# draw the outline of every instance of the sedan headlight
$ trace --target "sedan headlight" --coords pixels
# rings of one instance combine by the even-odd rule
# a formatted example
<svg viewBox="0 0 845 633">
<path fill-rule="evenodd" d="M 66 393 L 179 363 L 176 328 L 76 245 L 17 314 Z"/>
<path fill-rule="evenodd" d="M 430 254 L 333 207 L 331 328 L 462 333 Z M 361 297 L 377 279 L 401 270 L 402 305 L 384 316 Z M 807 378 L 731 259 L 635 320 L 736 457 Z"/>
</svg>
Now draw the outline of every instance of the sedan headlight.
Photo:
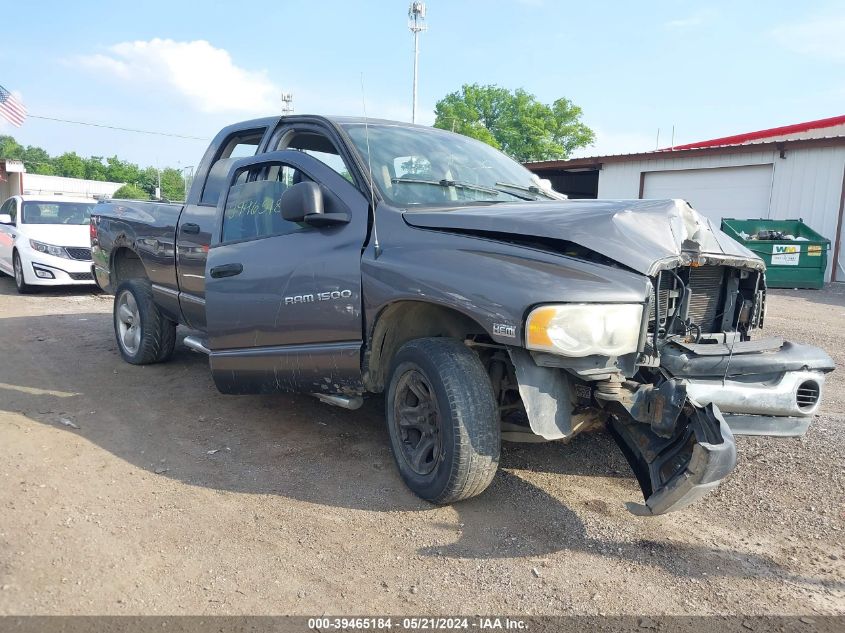
<svg viewBox="0 0 845 633">
<path fill-rule="evenodd" d="M 638 304 L 558 304 L 538 307 L 529 314 L 526 325 L 526 347 L 532 350 L 545 351 L 566 356 L 581 357 L 592 355 L 619 356 L 637 351 L 640 335 L 643 306 Z"/>
<path fill-rule="evenodd" d="M 67 251 L 63 247 L 39 242 L 35 240 L 29 240 L 30 246 L 36 251 L 58 257 L 69 258 Z"/>
</svg>

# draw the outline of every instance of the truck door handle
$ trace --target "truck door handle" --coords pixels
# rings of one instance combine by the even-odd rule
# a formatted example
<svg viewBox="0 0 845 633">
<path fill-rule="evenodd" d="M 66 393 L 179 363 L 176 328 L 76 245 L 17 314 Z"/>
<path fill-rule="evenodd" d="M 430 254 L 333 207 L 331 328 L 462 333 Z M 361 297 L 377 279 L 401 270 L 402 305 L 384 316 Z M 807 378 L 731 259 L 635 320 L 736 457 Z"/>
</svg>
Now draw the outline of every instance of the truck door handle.
<svg viewBox="0 0 845 633">
<path fill-rule="evenodd" d="M 198 234 L 200 231 L 200 225 L 193 223 L 186 223 L 182 225 L 182 232 L 188 234 Z"/>
<path fill-rule="evenodd" d="M 231 263 L 214 267 L 210 269 L 210 276 L 213 278 L 221 278 L 235 276 L 239 274 L 243 271 L 243 265 L 239 263 Z"/>
</svg>

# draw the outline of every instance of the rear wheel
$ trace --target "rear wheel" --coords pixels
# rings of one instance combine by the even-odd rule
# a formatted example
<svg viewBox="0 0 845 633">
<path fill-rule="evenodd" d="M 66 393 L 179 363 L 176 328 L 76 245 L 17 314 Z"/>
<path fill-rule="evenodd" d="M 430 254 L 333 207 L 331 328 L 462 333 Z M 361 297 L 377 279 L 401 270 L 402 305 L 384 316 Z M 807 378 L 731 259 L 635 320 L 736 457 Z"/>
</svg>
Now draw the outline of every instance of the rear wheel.
<svg viewBox="0 0 845 633">
<path fill-rule="evenodd" d="M 115 334 L 120 352 L 125 361 L 131 364 L 141 365 L 165 361 L 172 355 L 176 337 L 176 323 L 165 317 L 154 303 L 150 281 L 143 279 L 131 279 L 121 283 L 118 287 L 115 295 L 113 316 Z"/>
<path fill-rule="evenodd" d="M 13 270 L 16 288 L 19 294 L 29 294 L 35 291 L 35 287 L 25 282 L 22 262 L 20 256 L 16 250 L 13 255 Z"/>
<path fill-rule="evenodd" d="M 426 338 L 411 341 L 403 346 L 394 358 L 386 401 L 386 416 L 394 457 L 403 480 L 415 494 L 433 503 L 448 504 L 480 494 L 492 481 L 498 466 L 501 439 L 498 413 L 490 380 L 479 358 L 459 340 L 444 338 Z"/>
</svg>

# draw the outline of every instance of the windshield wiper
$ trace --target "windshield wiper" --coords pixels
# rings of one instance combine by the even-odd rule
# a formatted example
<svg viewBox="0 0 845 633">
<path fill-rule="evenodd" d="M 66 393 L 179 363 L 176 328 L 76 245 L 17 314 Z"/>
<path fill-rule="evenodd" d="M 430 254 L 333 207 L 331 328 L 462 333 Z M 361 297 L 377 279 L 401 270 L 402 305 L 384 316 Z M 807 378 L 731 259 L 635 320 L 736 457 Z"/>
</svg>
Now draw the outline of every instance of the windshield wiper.
<svg viewBox="0 0 845 633">
<path fill-rule="evenodd" d="M 495 188 L 483 186 L 468 182 L 445 179 L 438 180 L 404 177 L 391 178 L 391 183 L 422 184 L 436 186 L 443 188 L 449 188 L 451 187 L 476 191 L 486 193 L 491 195 L 498 196 L 501 191 Z"/>
<path fill-rule="evenodd" d="M 536 186 L 526 186 L 502 182 L 496 182 L 495 185 L 498 189 L 497 190 L 514 195 L 510 190 L 514 190 L 527 193 L 544 196 L 549 199 L 555 199 Z M 526 200 L 537 200 L 535 198 L 519 196 Z"/>
</svg>

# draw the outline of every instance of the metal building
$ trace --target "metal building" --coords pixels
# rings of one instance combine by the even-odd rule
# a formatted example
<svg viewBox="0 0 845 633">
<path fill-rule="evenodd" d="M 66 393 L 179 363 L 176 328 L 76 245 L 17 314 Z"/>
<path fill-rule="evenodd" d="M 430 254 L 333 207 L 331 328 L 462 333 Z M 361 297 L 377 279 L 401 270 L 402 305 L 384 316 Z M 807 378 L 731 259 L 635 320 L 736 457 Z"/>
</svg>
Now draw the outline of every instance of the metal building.
<svg viewBox="0 0 845 633">
<path fill-rule="evenodd" d="M 26 173 L 24 165 L 21 161 L 9 159 L 0 159 L 0 204 L 13 195 L 26 194 L 58 194 L 89 197 L 110 197 L 125 183 L 119 183 Z"/>
<path fill-rule="evenodd" d="M 723 218 L 756 218 L 789 219 L 800 218 L 832 242 L 832 251 L 826 276 L 827 280 L 845 281 L 845 253 L 841 252 L 845 198 L 845 115 L 831 118 L 639 153 L 528 163 L 527 167 L 542 177 L 550 179 L 555 189 L 575 198 L 682 198 L 717 223 Z"/>
</svg>

